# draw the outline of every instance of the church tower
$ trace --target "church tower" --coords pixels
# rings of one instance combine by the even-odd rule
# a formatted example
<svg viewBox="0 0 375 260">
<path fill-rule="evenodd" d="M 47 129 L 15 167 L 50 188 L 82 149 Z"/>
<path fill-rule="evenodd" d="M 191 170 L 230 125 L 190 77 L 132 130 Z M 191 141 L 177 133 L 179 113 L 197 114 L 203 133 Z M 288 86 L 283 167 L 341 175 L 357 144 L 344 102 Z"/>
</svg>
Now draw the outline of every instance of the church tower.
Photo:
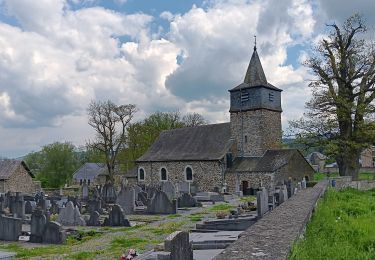
<svg viewBox="0 0 375 260">
<path fill-rule="evenodd" d="M 244 82 L 230 90 L 230 114 L 231 132 L 232 138 L 236 141 L 238 156 L 252 156 L 257 157 L 262 156 L 269 149 L 280 149 L 282 132 L 281 123 L 281 90 L 268 83 L 265 75 L 255 46 L 245 77 Z"/>
</svg>

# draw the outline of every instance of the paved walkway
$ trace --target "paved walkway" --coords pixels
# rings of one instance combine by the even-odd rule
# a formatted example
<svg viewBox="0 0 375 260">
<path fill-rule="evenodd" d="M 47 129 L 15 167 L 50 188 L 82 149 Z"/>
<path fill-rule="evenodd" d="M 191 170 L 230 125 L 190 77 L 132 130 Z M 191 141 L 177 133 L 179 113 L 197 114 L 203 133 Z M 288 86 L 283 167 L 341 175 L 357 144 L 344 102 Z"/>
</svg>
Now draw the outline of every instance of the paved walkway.
<svg viewBox="0 0 375 260">
<path fill-rule="evenodd" d="M 214 258 L 215 260 L 240 259 L 259 259 L 266 260 L 286 259 L 295 240 L 299 238 L 304 231 L 306 224 L 309 220 L 313 210 L 316 205 L 317 201 L 324 193 L 328 185 L 328 181 L 322 181 L 312 188 L 308 188 L 299 192 L 258 221 L 244 232 L 239 239 L 227 248 L 220 254 Z"/>
</svg>

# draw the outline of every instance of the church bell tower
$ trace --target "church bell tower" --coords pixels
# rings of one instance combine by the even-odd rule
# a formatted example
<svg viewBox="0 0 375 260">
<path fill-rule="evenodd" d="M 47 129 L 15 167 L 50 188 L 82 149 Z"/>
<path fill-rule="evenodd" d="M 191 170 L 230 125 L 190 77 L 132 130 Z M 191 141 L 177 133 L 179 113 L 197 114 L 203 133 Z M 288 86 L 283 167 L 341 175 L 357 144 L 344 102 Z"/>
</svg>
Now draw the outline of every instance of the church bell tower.
<svg viewBox="0 0 375 260">
<path fill-rule="evenodd" d="M 235 141 L 236 140 L 238 156 L 243 157 L 261 157 L 268 149 L 280 149 L 282 132 L 281 123 L 281 92 L 282 90 L 268 83 L 261 64 L 257 51 L 256 44 L 245 77 L 244 82 L 230 90 L 230 112 L 231 134 Z"/>
</svg>

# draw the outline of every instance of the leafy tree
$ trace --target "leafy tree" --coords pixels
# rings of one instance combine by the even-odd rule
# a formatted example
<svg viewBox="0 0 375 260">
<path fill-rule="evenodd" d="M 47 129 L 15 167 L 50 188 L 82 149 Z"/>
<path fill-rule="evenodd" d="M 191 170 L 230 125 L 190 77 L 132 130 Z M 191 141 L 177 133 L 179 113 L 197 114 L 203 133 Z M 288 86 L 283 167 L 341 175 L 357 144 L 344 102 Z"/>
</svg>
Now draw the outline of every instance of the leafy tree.
<svg viewBox="0 0 375 260">
<path fill-rule="evenodd" d="M 44 146 L 40 152 L 33 152 L 27 155 L 25 159 L 31 170 L 36 174 L 36 178 L 42 182 L 43 187 L 54 188 L 62 187 L 65 183 L 69 183 L 71 181 L 73 173 L 79 167 L 79 162 L 76 157 L 75 152 L 75 146 L 68 142 L 62 143 L 57 142 Z"/>
<path fill-rule="evenodd" d="M 109 100 L 107 101 L 92 101 L 87 109 L 89 120 L 89 125 L 94 128 L 96 135 L 95 140 L 89 141 L 86 146 L 90 148 L 101 152 L 105 158 L 105 162 L 107 166 L 109 179 L 113 183 L 116 162 L 120 149 L 125 147 L 127 140 L 127 127 L 137 110 L 135 106 L 131 104 L 118 106 Z"/>
<path fill-rule="evenodd" d="M 192 114 L 187 114 L 183 116 L 177 111 L 173 112 L 157 112 L 151 115 L 145 119 L 139 122 L 134 123 L 128 126 L 128 131 L 129 141 L 127 145 L 127 149 L 123 150 L 121 158 L 128 158 L 128 161 L 123 162 L 130 166 L 134 165 L 134 161 L 146 152 L 153 142 L 155 141 L 162 131 L 167 130 L 184 127 L 188 127 L 201 125 L 207 123 L 207 121 L 201 115 L 196 113 Z"/>
<path fill-rule="evenodd" d="M 373 121 L 375 91 L 375 49 L 374 43 L 366 39 L 366 27 L 361 16 L 355 15 L 346 20 L 340 28 L 337 24 L 326 25 L 331 29 L 329 35 L 321 40 L 317 45 L 313 56 L 304 63 L 316 75 L 316 79 L 309 84 L 312 89 L 313 97 L 306 105 L 308 111 L 302 119 L 290 122 L 300 140 L 304 141 L 306 145 L 324 145 L 328 153 L 335 157 L 341 175 L 351 175 L 354 179 L 358 178 L 360 152 L 365 148 L 374 143 L 375 137 L 375 125 Z"/>
</svg>

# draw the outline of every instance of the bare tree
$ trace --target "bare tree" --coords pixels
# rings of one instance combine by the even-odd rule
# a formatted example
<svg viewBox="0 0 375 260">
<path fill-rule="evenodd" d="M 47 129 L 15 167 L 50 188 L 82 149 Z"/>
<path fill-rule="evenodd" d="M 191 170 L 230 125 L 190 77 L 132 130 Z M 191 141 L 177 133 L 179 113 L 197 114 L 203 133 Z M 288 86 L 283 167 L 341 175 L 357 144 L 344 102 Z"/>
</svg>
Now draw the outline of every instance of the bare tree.
<svg viewBox="0 0 375 260">
<path fill-rule="evenodd" d="M 306 118 L 291 122 L 291 126 L 298 130 L 298 135 L 306 140 L 322 142 L 335 158 L 339 167 L 340 175 L 350 175 L 357 180 L 359 169 L 359 157 L 363 149 L 374 143 L 375 139 L 375 123 L 370 119 L 374 112 L 375 88 L 375 48 L 374 43 L 360 36 L 366 32 L 366 27 L 361 16 L 355 15 L 348 18 L 341 28 L 335 24 L 327 25 L 331 30 L 329 36 L 322 39 L 316 47 L 315 55 L 306 61 L 305 65 L 317 76 L 317 80 L 310 83 L 313 93 L 313 97 L 306 105 L 309 112 L 305 114 Z"/>
<path fill-rule="evenodd" d="M 189 127 L 203 125 L 207 124 L 207 122 L 205 118 L 200 114 L 196 113 L 192 113 L 188 114 L 187 113 L 184 117 L 183 115 L 182 122 L 183 122 L 185 126 Z"/>
<path fill-rule="evenodd" d="M 89 105 L 87 111 L 89 119 L 89 124 L 96 132 L 96 136 L 95 140 L 87 142 L 87 146 L 99 151 L 104 154 L 108 172 L 109 180 L 113 182 L 115 169 L 116 159 L 121 148 L 123 148 L 127 140 L 127 134 L 126 130 L 128 125 L 133 118 L 137 110 L 135 105 L 131 104 L 118 106 L 109 100 L 107 101 L 92 101 Z"/>
</svg>

